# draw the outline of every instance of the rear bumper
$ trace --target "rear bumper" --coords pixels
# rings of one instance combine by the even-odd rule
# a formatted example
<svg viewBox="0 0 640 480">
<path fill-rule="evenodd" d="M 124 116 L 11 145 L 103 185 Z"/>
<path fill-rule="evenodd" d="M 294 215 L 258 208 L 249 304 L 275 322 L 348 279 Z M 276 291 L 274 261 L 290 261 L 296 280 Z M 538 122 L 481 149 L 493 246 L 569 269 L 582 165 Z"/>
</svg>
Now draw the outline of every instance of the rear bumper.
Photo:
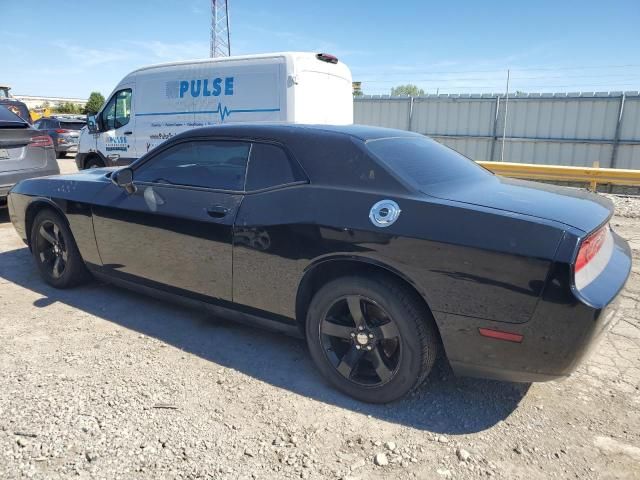
<svg viewBox="0 0 640 480">
<path fill-rule="evenodd" d="M 78 144 L 58 144 L 60 145 L 56 145 L 56 151 L 61 152 L 77 152 L 78 150 Z"/>
<path fill-rule="evenodd" d="M 631 270 L 631 251 L 626 241 L 614 233 L 615 251 L 605 271 L 589 288 L 589 301 L 571 288 L 571 267 L 565 263 L 555 265 L 547 286 L 530 321 L 520 324 L 490 321 L 469 317 L 436 313 L 435 316 L 449 361 L 455 374 L 519 382 L 532 382 L 552 380 L 569 376 L 598 344 L 604 333 L 620 319 L 619 294 L 626 282 Z M 480 327 L 523 335 L 522 342 L 518 343 L 484 337 L 479 334 Z"/>
</svg>

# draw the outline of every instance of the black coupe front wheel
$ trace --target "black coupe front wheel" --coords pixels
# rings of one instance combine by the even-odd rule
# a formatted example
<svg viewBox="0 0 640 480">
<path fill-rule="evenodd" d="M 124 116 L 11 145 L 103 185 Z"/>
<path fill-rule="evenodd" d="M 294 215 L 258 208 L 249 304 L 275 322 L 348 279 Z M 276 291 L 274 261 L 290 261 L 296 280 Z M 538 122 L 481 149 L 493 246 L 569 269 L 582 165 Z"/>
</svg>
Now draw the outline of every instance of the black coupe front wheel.
<svg viewBox="0 0 640 480">
<path fill-rule="evenodd" d="M 332 281 L 318 291 L 312 300 L 307 316 L 306 335 L 312 358 L 325 377 L 340 390 L 359 400 L 375 403 L 385 403 L 398 399 L 422 383 L 431 369 L 436 358 L 439 342 L 433 319 L 430 313 L 412 291 L 400 284 L 383 278 L 346 277 Z"/>
<path fill-rule="evenodd" d="M 77 284 L 87 277 L 87 271 L 71 233 L 66 223 L 57 213 L 47 209 L 39 212 L 34 220 L 31 232 L 31 248 L 34 259 L 42 277 L 48 283 L 57 288 L 66 288 Z"/>
</svg>

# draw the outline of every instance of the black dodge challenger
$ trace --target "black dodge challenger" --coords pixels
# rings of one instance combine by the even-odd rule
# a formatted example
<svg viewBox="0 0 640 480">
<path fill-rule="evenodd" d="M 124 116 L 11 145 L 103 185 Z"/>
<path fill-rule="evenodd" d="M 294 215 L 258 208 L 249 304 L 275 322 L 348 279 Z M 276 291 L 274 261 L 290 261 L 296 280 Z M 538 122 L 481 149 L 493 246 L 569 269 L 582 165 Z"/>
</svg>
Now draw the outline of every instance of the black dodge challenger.
<svg viewBox="0 0 640 480">
<path fill-rule="evenodd" d="M 91 275 L 140 291 L 203 306 L 229 317 L 306 337 L 311 356 L 322 374 L 337 388 L 365 402 L 389 402 L 402 396 L 425 380 L 438 354 L 444 355 L 457 374 L 527 382 L 568 376 L 614 318 L 615 300 L 629 274 L 632 261 L 628 244 L 611 229 L 612 204 L 605 198 L 583 191 L 499 177 L 429 138 L 409 132 L 361 126 L 324 126 L 237 124 L 192 130 L 174 137 L 126 168 L 90 170 L 75 174 L 26 180 L 15 186 L 9 196 L 10 220 L 30 249 L 43 279 L 55 287 L 71 287 Z"/>
</svg>

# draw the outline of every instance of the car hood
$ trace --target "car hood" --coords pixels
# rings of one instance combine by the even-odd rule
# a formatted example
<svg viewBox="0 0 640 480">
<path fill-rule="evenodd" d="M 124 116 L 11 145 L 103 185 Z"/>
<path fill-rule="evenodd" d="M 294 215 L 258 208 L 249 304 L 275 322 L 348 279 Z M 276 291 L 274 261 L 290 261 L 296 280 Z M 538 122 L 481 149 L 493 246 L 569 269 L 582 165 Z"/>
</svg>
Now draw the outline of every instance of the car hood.
<svg viewBox="0 0 640 480">
<path fill-rule="evenodd" d="M 581 230 L 586 233 L 591 232 L 608 220 L 614 211 L 612 202 L 605 197 L 580 189 L 507 178 L 496 175 L 472 182 L 453 182 L 441 185 L 424 192 L 434 197 L 516 213 L 558 222 Z"/>
</svg>

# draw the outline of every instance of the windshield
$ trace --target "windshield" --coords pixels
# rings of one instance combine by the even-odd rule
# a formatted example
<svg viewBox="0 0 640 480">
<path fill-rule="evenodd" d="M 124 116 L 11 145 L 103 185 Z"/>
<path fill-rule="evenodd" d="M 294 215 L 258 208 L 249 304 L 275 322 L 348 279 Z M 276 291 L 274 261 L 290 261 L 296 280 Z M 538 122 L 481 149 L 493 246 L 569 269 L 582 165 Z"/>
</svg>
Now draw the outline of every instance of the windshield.
<svg viewBox="0 0 640 480">
<path fill-rule="evenodd" d="M 466 157 L 449 148 L 442 145 L 437 142 L 426 137 L 398 137 L 371 140 L 367 141 L 366 146 L 374 155 L 392 169 L 395 173 L 420 190 L 427 191 L 443 183 L 466 180 L 485 179 L 493 175 Z"/>
<path fill-rule="evenodd" d="M 62 122 L 61 120 L 60 124 L 60 128 L 70 130 L 81 130 L 82 128 L 85 124 L 84 122 Z"/>
</svg>

